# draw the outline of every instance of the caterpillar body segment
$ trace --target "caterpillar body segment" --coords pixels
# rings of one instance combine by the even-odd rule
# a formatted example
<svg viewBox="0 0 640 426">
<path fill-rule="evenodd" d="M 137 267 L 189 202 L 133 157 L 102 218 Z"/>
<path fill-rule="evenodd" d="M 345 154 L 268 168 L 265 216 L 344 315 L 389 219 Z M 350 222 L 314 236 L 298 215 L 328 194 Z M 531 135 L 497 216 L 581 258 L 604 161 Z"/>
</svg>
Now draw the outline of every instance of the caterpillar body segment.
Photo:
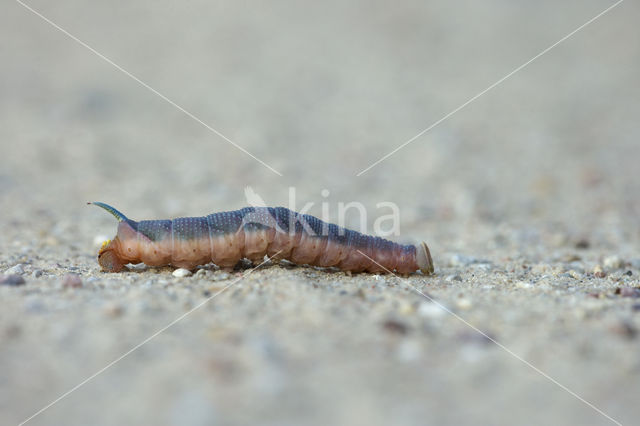
<svg viewBox="0 0 640 426">
<path fill-rule="evenodd" d="M 191 217 L 168 220 L 153 220 L 133 221 L 112 207 L 103 203 L 93 202 L 119 219 L 117 234 L 111 241 L 104 244 L 98 255 L 98 261 L 103 271 L 118 272 L 127 264 L 145 263 L 150 266 L 170 265 L 188 269 L 212 262 L 222 268 L 231 268 L 244 258 L 254 262 L 262 261 L 265 255 L 277 259 L 285 259 L 294 263 L 325 267 L 336 267 L 344 271 L 385 273 L 394 271 L 403 275 L 421 270 L 424 274 L 433 273 L 433 264 L 427 244 L 402 245 L 377 237 L 366 235 L 331 224 L 309 215 L 300 214 L 283 207 L 249 207 L 234 211 L 215 213 L 202 217 Z"/>
</svg>

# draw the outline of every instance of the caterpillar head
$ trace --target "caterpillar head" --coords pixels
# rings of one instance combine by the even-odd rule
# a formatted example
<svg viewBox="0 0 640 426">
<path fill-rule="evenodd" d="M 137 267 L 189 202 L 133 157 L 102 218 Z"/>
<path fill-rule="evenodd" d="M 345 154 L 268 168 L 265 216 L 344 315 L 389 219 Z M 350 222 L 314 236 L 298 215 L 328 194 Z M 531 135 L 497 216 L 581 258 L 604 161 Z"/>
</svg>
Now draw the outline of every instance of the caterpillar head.
<svg viewBox="0 0 640 426">
<path fill-rule="evenodd" d="M 124 264 L 118 255 L 118 247 L 119 243 L 117 235 L 113 241 L 107 240 L 109 241 L 104 242 L 98 254 L 98 261 L 103 271 L 108 272 L 118 272 L 122 270 L 124 266 Z M 128 220 L 125 215 L 114 208 L 104 203 L 98 202 L 90 202 L 87 204 L 92 204 L 102 208 L 110 213 L 121 223 Z"/>
<path fill-rule="evenodd" d="M 98 261 L 103 271 L 108 272 L 118 272 L 123 269 L 124 265 L 118 256 L 114 246 L 118 242 L 109 240 L 104 242 L 98 254 Z"/>
</svg>

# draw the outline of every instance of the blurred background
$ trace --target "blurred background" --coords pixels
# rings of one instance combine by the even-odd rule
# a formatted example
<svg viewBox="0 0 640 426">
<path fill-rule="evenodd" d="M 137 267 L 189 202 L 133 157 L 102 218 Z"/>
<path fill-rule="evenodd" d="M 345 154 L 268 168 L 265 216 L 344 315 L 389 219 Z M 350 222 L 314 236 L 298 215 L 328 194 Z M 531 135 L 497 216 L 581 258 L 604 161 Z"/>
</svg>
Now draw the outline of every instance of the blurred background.
<svg viewBox="0 0 640 426">
<path fill-rule="evenodd" d="M 135 220 L 200 215 L 245 207 L 244 187 L 250 186 L 270 205 L 289 205 L 289 187 L 295 187 L 298 207 L 315 202 L 309 213 L 320 215 L 321 202 L 329 202 L 334 221 L 338 202 L 361 201 L 369 210 L 369 230 L 377 215 L 376 202 L 394 201 L 401 211 L 401 242 L 428 241 L 438 267 L 451 252 L 493 260 L 526 257 L 531 263 L 562 255 L 586 237 L 596 258 L 611 250 L 625 258 L 638 256 L 640 184 L 637 174 L 640 146 L 638 120 L 640 113 L 640 35 L 637 22 L 639 3 L 627 0 L 422 136 L 360 176 L 355 175 L 614 3 L 601 0 L 536 1 L 344 1 L 312 2 L 282 1 L 100 2 L 28 0 L 30 6 L 281 173 L 276 174 L 16 2 L 4 2 L 0 16 L 0 214 L 2 261 L 7 267 L 43 241 L 46 264 L 68 259 L 94 268 L 94 236 L 114 232 L 113 219 L 84 205 L 88 201 L 107 201 Z M 365 400 L 346 399 L 356 410 L 387 399 L 370 387 Z M 431 420 L 471 423 L 474 418 L 440 415 Z M 580 419 L 597 424 L 607 420 L 591 413 Z M 406 420 L 414 419 L 414 405 L 400 410 Z M 328 419 L 359 423 L 347 414 Z M 339 412 L 353 413 L 345 402 Z M 459 391 L 471 383 L 461 379 Z"/>
<path fill-rule="evenodd" d="M 634 20 L 635 2 L 624 3 L 403 149 L 359 177 L 355 175 L 612 4 L 606 1 L 526 2 L 361 2 L 312 4 L 308 2 L 223 2 L 91 4 L 65 1 L 54 6 L 36 0 L 29 5 L 280 172 L 278 176 L 18 4 L 10 3 L 3 8 L 1 125 L 3 205 L 19 197 L 27 212 L 49 204 L 67 215 L 93 216 L 81 204 L 95 199 L 112 203 L 134 218 L 193 215 L 245 206 L 243 187 L 250 184 L 271 205 L 288 203 L 288 186 L 295 186 L 301 203 L 313 201 L 318 215 L 321 189 L 330 189 L 329 203 L 360 201 L 373 209 L 377 201 L 393 201 L 401 207 L 404 234 L 430 234 L 444 222 L 530 223 L 537 220 L 584 225 L 586 233 L 615 221 L 638 233 L 638 181 L 633 173 L 639 148 L 636 121 L 640 86 L 636 84 L 640 51 Z"/>
</svg>

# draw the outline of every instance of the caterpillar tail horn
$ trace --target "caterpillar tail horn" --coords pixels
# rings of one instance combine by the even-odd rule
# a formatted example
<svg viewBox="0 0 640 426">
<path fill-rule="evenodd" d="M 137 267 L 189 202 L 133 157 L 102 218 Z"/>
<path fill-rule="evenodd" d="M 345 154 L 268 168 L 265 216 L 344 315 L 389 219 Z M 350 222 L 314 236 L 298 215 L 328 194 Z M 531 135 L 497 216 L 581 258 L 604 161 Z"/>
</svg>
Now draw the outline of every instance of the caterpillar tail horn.
<svg viewBox="0 0 640 426">
<path fill-rule="evenodd" d="M 119 211 L 113 207 L 101 202 L 89 202 L 86 204 L 95 205 L 102 208 L 110 213 L 120 222 L 128 220 L 128 218 L 123 214 Z"/>
</svg>

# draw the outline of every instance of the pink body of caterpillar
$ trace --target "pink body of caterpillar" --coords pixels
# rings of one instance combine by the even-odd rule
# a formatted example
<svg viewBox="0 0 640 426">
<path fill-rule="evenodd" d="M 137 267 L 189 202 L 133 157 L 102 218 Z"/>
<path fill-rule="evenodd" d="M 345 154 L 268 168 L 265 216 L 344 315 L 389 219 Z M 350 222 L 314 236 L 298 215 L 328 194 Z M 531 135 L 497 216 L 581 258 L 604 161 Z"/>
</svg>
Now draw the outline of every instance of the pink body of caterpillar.
<svg viewBox="0 0 640 426">
<path fill-rule="evenodd" d="M 386 273 L 394 271 L 403 275 L 421 270 L 426 275 L 434 272 L 433 264 L 428 247 L 424 242 L 418 245 L 401 245 L 381 238 L 366 235 L 324 222 L 313 216 L 297 213 L 282 207 L 251 207 L 233 211 L 216 213 L 201 217 L 180 218 L 169 220 L 132 221 L 112 207 L 103 203 L 89 203 L 97 205 L 112 213 L 119 221 L 117 235 L 113 240 L 104 244 L 99 253 L 98 260 L 103 271 L 118 272 L 127 264 L 145 263 L 150 266 L 170 265 L 189 269 L 212 262 L 222 268 L 230 268 L 244 258 L 254 261 L 262 261 L 265 255 L 277 260 L 285 259 L 297 264 L 305 264 L 324 267 L 335 267 L 345 271 Z"/>
</svg>

